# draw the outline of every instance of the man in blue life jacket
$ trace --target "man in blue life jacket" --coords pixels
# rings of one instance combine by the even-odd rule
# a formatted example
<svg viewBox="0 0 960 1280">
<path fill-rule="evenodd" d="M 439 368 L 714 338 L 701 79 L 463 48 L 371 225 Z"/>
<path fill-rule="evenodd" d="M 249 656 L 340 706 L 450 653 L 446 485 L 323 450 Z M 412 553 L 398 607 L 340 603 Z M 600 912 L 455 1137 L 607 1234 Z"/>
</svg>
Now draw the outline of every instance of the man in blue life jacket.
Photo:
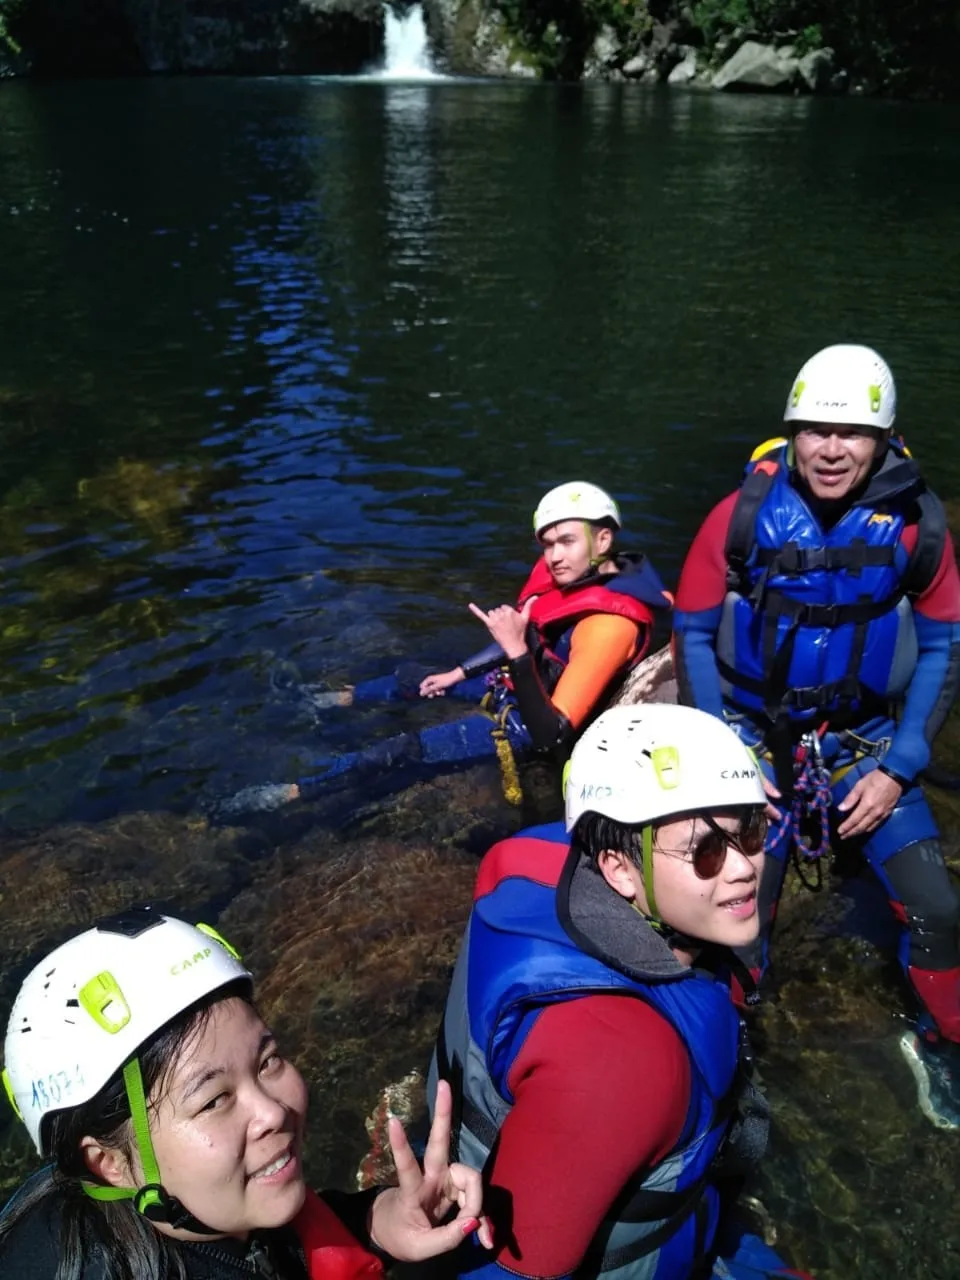
<svg viewBox="0 0 960 1280">
<path fill-rule="evenodd" d="M 940 1127 L 960 1127 L 960 951 L 956 942 L 960 905 L 943 859 L 938 830 L 917 779 L 930 761 L 931 745 L 954 699 L 960 674 L 960 580 L 942 506 L 927 486 L 903 441 L 893 435 L 897 396 L 891 370 L 876 352 L 864 346 L 839 345 L 820 350 L 799 371 L 783 414 L 789 436 L 758 448 L 741 487 L 711 511 L 691 546 L 679 583 L 674 620 L 674 654 L 681 701 L 727 720 L 762 756 L 770 795 L 783 809 L 770 831 L 760 907 L 765 927 L 746 957 L 758 977 L 767 964 L 770 933 L 791 850 L 803 859 L 826 849 L 831 831 L 861 848 L 903 926 L 900 960 L 923 1010 L 916 1035 L 907 1032 L 900 1044 L 918 1082 L 921 1107 Z"/>
<path fill-rule="evenodd" d="M 741 1280 L 795 1274 L 756 1237 L 735 1229 L 729 1214 L 728 1188 L 762 1155 L 769 1112 L 750 1082 L 748 1045 L 729 986 L 730 949 L 755 939 L 766 820 L 758 764 L 731 729 L 702 712 L 670 704 L 610 708 L 590 726 L 572 750 L 565 787 L 566 822 L 533 828 L 495 845 L 480 864 L 472 911 L 450 990 L 431 1073 L 452 1083 L 456 1158 L 484 1171 L 485 1201 L 496 1225 L 493 1258 L 467 1246 L 457 1255 L 460 1275 L 485 1280 L 609 1277 L 618 1280 L 689 1280 L 710 1274 Z"/>
<path fill-rule="evenodd" d="M 577 736 L 611 700 L 627 674 L 646 654 L 654 626 L 654 610 L 669 608 L 671 600 L 652 565 L 642 553 L 617 552 L 613 542 L 622 525 L 618 504 L 605 490 L 586 482 L 567 482 L 544 494 L 534 514 L 534 531 L 541 552 L 516 602 L 486 611 L 471 603 L 470 610 L 489 630 L 493 643 L 448 671 L 410 679 L 404 672 L 373 679 L 343 691 L 323 691 L 313 697 L 314 705 L 325 707 L 448 695 L 484 707 L 464 718 L 375 742 L 363 750 L 320 761 L 299 783 L 250 787 L 219 807 L 222 814 L 275 807 L 301 797 L 310 799 L 353 779 L 392 776 L 399 787 L 412 776 L 430 775 L 498 756 L 504 771 L 505 789 L 512 799 L 519 798 L 512 758 L 538 752 L 565 758 Z"/>
</svg>

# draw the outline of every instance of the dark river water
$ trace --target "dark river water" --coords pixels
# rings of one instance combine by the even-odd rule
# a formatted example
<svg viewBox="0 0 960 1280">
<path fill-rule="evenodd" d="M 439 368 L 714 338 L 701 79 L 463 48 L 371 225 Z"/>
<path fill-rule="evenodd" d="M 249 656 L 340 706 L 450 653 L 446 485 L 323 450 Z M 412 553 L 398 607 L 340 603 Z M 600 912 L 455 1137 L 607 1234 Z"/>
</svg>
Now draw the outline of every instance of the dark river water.
<svg viewBox="0 0 960 1280">
<path fill-rule="evenodd" d="M 0 102 L 0 822 L 10 835 L 146 811 L 195 814 L 208 800 L 253 782 L 294 778 L 316 757 L 402 726 L 404 708 L 319 719 L 294 691 L 299 681 L 337 683 L 389 672 L 403 658 L 447 662 L 484 642 L 465 605 L 509 599 L 533 557 L 531 510 L 545 488 L 566 478 L 588 478 L 614 490 L 626 515 L 625 543 L 645 548 L 672 586 L 688 542 L 710 504 L 733 486 L 754 444 L 775 434 L 790 383 L 804 358 L 830 341 L 865 341 L 883 351 L 897 374 L 903 433 L 947 500 L 959 495 L 960 108 L 657 92 L 632 87 L 218 79 L 3 86 Z M 951 1250 L 903 1275 L 953 1276 Z M 956 1165 L 956 1139 L 921 1128 L 903 1143 L 942 1143 Z M 855 1251 L 841 1252 L 835 1275 L 874 1274 Z M 883 1255 L 916 1260 L 928 1227 Z M 893 1213 L 868 1197 L 851 1205 L 847 1218 Z"/>
</svg>

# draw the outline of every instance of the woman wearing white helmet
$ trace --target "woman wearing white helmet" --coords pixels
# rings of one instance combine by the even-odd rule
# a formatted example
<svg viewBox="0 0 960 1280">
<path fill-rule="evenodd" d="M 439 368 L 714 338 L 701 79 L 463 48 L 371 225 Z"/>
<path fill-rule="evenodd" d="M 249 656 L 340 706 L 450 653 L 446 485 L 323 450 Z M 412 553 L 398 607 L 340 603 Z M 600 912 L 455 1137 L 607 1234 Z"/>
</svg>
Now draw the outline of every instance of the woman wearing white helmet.
<svg viewBox="0 0 960 1280">
<path fill-rule="evenodd" d="M 759 1157 L 766 1139 L 766 1107 L 745 1083 L 740 1020 L 730 996 L 730 947 L 750 942 L 758 931 L 757 896 L 766 823 L 758 765 L 731 729 L 703 713 L 669 704 L 610 708 L 589 727 L 574 747 L 566 778 L 566 822 L 532 829 L 492 847 L 480 866 L 472 912 L 449 994 L 432 1074 L 453 1082 L 456 1156 L 483 1171 L 491 1195 L 510 1205 L 511 1231 L 496 1240 L 494 1261 L 457 1254 L 461 1274 L 499 1280 L 515 1277 L 617 1276 L 617 1280 L 688 1280 L 709 1274 L 707 1259 L 720 1253 L 719 1184 Z M 758 1239 L 741 1235 L 722 1244 L 727 1276 L 775 1274 L 782 1264 Z"/>
<path fill-rule="evenodd" d="M 7 1026 L 3 1077 L 8 1097 L 50 1167 L 23 1187 L 0 1220 L 0 1272 L 23 1280 L 224 1280 L 254 1274 L 281 1280 L 373 1280 L 382 1270 L 375 1248 L 411 1262 L 454 1248 L 478 1224 L 487 1239 L 477 1175 L 446 1162 L 450 1112 L 448 1095 L 441 1095 L 422 1175 L 397 1121 L 389 1132 L 401 1185 L 378 1194 L 319 1198 L 306 1188 L 302 1162 L 308 1090 L 297 1069 L 287 1061 L 252 1003 L 251 979 L 236 953 L 213 931 L 140 907 L 101 923 L 56 949 L 26 977 Z M 456 1223 L 435 1227 L 454 1205 L 459 1209 Z"/>
</svg>

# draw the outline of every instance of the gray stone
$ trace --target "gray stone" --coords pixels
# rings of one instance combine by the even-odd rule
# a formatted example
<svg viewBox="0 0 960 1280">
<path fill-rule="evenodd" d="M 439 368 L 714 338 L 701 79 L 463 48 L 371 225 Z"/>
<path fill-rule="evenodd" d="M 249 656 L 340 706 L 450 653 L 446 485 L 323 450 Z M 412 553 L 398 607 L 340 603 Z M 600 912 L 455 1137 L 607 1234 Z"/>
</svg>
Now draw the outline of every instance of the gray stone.
<svg viewBox="0 0 960 1280">
<path fill-rule="evenodd" d="M 610 78 L 610 73 L 616 70 L 621 54 L 621 46 L 615 31 L 605 24 L 597 35 L 591 48 L 587 54 L 582 75 L 585 80 Z"/>
<path fill-rule="evenodd" d="M 798 66 L 800 76 L 811 92 L 822 92 L 828 90 L 835 71 L 835 55 L 833 50 L 828 47 L 811 51 L 799 59 Z"/>
<path fill-rule="evenodd" d="M 738 50 L 720 69 L 713 78 L 713 88 L 726 90 L 769 91 L 790 89 L 794 86 L 799 75 L 799 64 L 794 54 L 792 45 L 777 49 L 752 41 L 747 41 Z"/>
<path fill-rule="evenodd" d="M 622 71 L 627 78 L 640 78 L 651 66 L 651 58 L 644 52 L 640 52 L 628 60 L 623 66 Z"/>
<path fill-rule="evenodd" d="M 682 57 L 671 70 L 667 78 L 668 84 L 676 86 L 690 83 L 696 78 L 698 70 L 696 49 L 689 46 L 681 46 Z"/>
</svg>

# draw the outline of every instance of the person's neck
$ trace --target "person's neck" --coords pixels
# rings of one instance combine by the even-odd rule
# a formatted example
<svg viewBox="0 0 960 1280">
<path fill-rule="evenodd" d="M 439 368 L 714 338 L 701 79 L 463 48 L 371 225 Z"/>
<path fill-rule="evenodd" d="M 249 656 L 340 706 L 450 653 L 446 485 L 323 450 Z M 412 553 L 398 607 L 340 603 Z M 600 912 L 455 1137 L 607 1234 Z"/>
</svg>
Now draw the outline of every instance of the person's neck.
<svg viewBox="0 0 960 1280">
<path fill-rule="evenodd" d="M 699 956 L 702 949 L 698 946 L 687 946 L 671 945 L 670 948 L 679 963 L 685 967 L 693 967 Z"/>
</svg>

